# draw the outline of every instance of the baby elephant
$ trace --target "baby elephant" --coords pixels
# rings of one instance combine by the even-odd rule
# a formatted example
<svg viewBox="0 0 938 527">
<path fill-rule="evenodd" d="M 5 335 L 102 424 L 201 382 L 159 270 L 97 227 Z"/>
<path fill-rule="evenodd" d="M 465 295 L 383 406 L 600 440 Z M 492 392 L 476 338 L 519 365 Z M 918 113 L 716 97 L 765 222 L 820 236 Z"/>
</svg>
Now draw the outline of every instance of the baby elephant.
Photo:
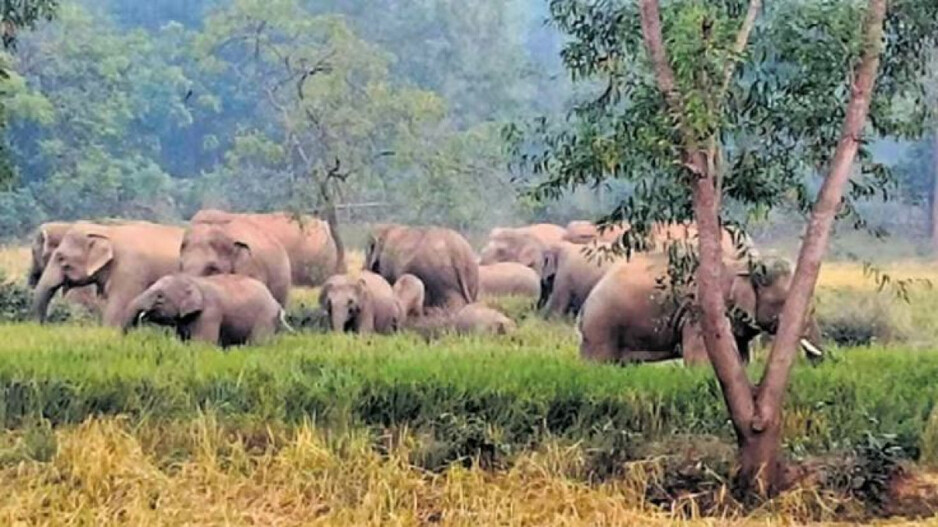
<svg viewBox="0 0 938 527">
<path fill-rule="evenodd" d="M 466 306 L 457 312 L 453 318 L 453 326 L 457 334 L 484 333 L 503 335 L 513 332 L 516 328 L 515 322 L 502 313 L 479 303 L 474 303 Z"/>
<path fill-rule="evenodd" d="M 401 310 L 402 322 L 406 320 L 418 318 L 422 317 L 424 313 L 425 287 L 422 281 L 414 275 L 410 274 L 403 274 L 395 283 L 393 287 L 394 295 L 400 306 Z"/>
<path fill-rule="evenodd" d="M 264 341 L 282 328 L 290 329 L 284 319 L 284 311 L 265 285 L 256 279 L 239 275 L 216 275 L 203 277 L 175 274 L 163 277 L 140 295 L 130 304 L 124 326 L 125 332 L 140 322 L 151 322 L 158 325 L 175 327 L 178 336 L 183 340 L 193 339 L 219 345 L 224 347 Z"/>
<path fill-rule="evenodd" d="M 402 316 L 401 309 L 391 287 L 383 277 L 368 271 L 363 271 L 358 279 L 345 275 L 335 275 L 328 279 L 321 289 L 319 300 L 329 319 L 330 326 L 333 331 L 363 333 L 377 332 L 382 334 L 391 333 L 399 328 Z"/>
<path fill-rule="evenodd" d="M 502 296 L 509 295 L 524 296 L 536 299 L 541 293 L 541 279 L 539 274 L 533 269 L 525 265 L 515 262 L 500 262 L 488 265 L 480 265 L 479 270 L 480 292 L 481 296 Z"/>
</svg>

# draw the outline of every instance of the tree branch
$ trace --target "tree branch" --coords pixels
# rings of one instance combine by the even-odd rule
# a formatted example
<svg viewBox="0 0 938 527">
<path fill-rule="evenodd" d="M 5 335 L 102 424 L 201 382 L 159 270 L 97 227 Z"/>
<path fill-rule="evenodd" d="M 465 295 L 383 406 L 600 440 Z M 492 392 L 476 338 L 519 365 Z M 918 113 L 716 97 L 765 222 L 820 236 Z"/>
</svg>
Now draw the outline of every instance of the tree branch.
<svg viewBox="0 0 938 527">
<path fill-rule="evenodd" d="M 737 57 L 743 53 L 749 41 L 750 36 L 762 7 L 762 0 L 751 0 L 748 8 L 747 13 L 736 39 L 733 49 L 733 57 L 728 61 L 724 67 L 724 73 L 722 86 L 720 91 L 716 100 L 722 102 L 723 98 L 727 92 L 734 73 L 736 68 L 737 61 Z"/>
<path fill-rule="evenodd" d="M 790 371 L 796 355 L 810 301 L 813 296 L 822 261 L 829 239 L 831 229 L 858 150 L 863 128 L 867 119 L 883 44 L 883 28 L 887 7 L 887 0 L 870 0 L 865 25 L 863 55 L 854 77 L 850 101 L 848 105 L 840 139 L 834 154 L 829 173 L 822 186 L 812 211 L 808 228 L 800 252 L 796 269 L 780 319 L 780 323 L 757 399 L 757 410 L 763 419 L 776 419 L 782 405 Z"/>
<path fill-rule="evenodd" d="M 656 81 L 672 113 L 680 119 L 683 114 L 683 104 L 677 91 L 674 73 L 670 65 L 662 37 L 661 21 L 658 0 L 640 0 L 640 14 L 643 37 L 646 49 L 651 60 Z"/>
<path fill-rule="evenodd" d="M 721 230 L 719 215 L 719 199 L 706 152 L 699 149 L 696 139 L 683 123 L 683 109 L 662 37 L 660 13 L 657 0 L 640 0 L 640 14 L 644 42 L 653 64 L 657 83 L 680 126 L 684 144 L 683 149 L 684 164 L 697 176 L 693 182 L 694 215 L 697 220 L 700 258 L 697 273 L 698 300 L 702 311 L 701 325 L 707 352 L 721 386 L 728 409 L 738 430 L 747 428 L 754 413 L 753 388 L 747 377 L 726 317 L 726 305 L 722 289 L 724 265 L 722 261 Z"/>
</svg>

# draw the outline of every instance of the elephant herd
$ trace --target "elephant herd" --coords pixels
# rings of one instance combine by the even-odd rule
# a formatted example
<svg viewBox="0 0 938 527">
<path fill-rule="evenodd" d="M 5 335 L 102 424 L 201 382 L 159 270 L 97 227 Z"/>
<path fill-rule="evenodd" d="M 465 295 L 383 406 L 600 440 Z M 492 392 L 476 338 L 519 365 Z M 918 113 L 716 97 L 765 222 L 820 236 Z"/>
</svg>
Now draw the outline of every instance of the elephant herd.
<svg viewBox="0 0 938 527">
<path fill-rule="evenodd" d="M 368 238 L 363 269 L 349 274 L 343 253 L 327 223 L 315 218 L 278 213 L 240 214 L 204 209 L 185 228 L 142 222 L 107 222 L 47 223 L 39 228 L 33 243 L 29 280 L 34 289 L 34 315 L 43 322 L 51 299 L 59 289 L 72 298 L 92 298 L 101 311 L 103 324 L 127 331 L 143 322 L 172 327 L 182 340 L 195 339 L 224 346 L 261 342 L 287 326 L 284 309 L 293 286 L 320 286 L 319 303 L 331 331 L 387 334 L 433 318 L 457 333 L 510 333 L 516 326 L 510 318 L 480 302 L 483 297 L 506 295 L 528 297 L 548 319 L 576 315 L 582 357 L 603 362 L 657 361 L 683 357 L 686 362 L 706 361 L 691 295 L 679 297 L 661 283 L 668 271 L 667 245 L 676 240 L 692 241 L 696 234 L 693 224 L 659 225 L 650 232 L 648 249 L 627 259 L 610 249 L 629 228 L 599 229 L 590 222 L 576 221 L 564 226 L 549 224 L 493 229 L 478 256 L 466 238 L 451 229 L 387 224 L 375 227 Z M 727 233 L 724 290 L 739 351 L 747 360 L 750 340 L 761 334 L 773 334 L 787 291 L 792 271 L 785 261 L 769 259 L 753 263 L 754 248 L 744 258 L 735 256 L 739 245 Z M 809 317 L 802 345 L 810 356 L 820 355 L 816 322 Z"/>
</svg>

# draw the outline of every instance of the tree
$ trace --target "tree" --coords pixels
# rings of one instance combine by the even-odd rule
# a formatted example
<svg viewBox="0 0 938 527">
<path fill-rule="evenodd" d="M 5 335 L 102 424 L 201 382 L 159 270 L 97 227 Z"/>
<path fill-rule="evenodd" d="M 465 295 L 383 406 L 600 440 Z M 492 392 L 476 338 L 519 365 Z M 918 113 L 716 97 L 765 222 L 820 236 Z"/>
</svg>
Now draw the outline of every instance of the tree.
<svg viewBox="0 0 938 527">
<path fill-rule="evenodd" d="M 865 225 L 854 207 L 854 200 L 882 193 L 890 183 L 889 170 L 873 161 L 863 135 L 916 136 L 921 133 L 925 105 L 906 105 L 907 112 L 896 112 L 893 102 L 917 97 L 915 86 L 924 63 L 922 51 L 935 40 L 938 4 L 896 0 L 887 14 L 886 0 L 834 2 L 791 0 L 763 6 L 761 0 L 713 2 L 698 0 L 607 2 L 552 0 L 552 20 L 572 38 L 561 54 L 574 80 L 600 89 L 600 94 L 579 104 L 559 131 L 542 120 L 529 132 L 513 126 L 505 132 L 519 160 L 544 177 L 530 191 L 542 200 L 562 194 L 565 189 L 623 179 L 633 183 L 633 193 L 602 222 L 628 221 L 633 227 L 623 241 L 630 247 L 640 246 L 653 222 L 696 221 L 699 231 L 698 250 L 691 260 L 696 287 L 694 312 L 735 430 L 739 449 L 739 486 L 772 494 L 784 485 L 781 458 L 781 415 L 787 383 L 834 218 L 852 218 L 856 226 Z M 748 221 L 781 206 L 793 206 L 809 215 L 807 230 L 767 364 L 759 382 L 752 384 L 734 344 L 719 281 L 724 260 L 720 241 L 723 228 L 743 229 Z M 826 173 L 819 192 L 812 198 L 807 182 L 814 173 Z M 837 71 L 834 64 L 847 64 L 849 71 Z M 873 86 L 881 70 L 881 78 L 874 98 Z"/>
</svg>

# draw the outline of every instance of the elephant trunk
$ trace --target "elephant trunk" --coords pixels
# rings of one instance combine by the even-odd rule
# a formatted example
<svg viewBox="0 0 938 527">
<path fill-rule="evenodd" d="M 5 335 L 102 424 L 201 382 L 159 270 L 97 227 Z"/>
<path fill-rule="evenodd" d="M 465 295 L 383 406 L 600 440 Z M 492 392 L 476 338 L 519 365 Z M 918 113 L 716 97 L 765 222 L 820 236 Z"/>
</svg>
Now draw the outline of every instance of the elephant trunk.
<svg viewBox="0 0 938 527">
<path fill-rule="evenodd" d="M 340 309 L 336 309 L 333 305 L 329 311 L 332 329 L 334 332 L 344 332 L 348 318 L 348 314 L 346 310 Z"/>
<path fill-rule="evenodd" d="M 36 286 L 32 308 L 35 317 L 41 324 L 46 321 L 48 306 L 52 298 L 58 290 L 63 286 L 65 279 L 62 269 L 57 265 L 49 265 L 43 272 Z"/>
<path fill-rule="evenodd" d="M 125 334 L 135 327 L 139 324 L 150 307 L 148 294 L 143 294 L 135 299 L 127 308 L 126 313 L 126 317 L 122 323 L 122 330 Z"/>
<path fill-rule="evenodd" d="M 31 265 L 27 278 L 27 282 L 29 287 L 33 288 L 37 287 L 42 275 L 43 270 L 38 264 L 36 260 L 34 259 Z"/>
</svg>

